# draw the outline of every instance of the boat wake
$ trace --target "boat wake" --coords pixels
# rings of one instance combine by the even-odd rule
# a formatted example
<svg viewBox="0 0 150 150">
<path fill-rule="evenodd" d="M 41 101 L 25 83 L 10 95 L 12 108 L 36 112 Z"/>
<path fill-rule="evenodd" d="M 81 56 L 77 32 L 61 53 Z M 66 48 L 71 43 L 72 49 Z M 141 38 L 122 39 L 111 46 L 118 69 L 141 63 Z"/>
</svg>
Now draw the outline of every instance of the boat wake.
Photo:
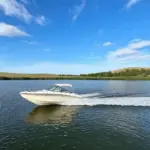
<svg viewBox="0 0 150 150">
<path fill-rule="evenodd" d="M 86 94 L 82 95 L 83 99 L 78 100 L 74 100 L 61 103 L 63 104 L 61 105 L 70 105 L 68 106 L 75 105 L 81 105 L 90 106 L 103 105 L 126 106 L 150 106 L 150 97 L 146 96 L 148 97 L 137 97 L 139 96 L 134 97 L 131 95 L 130 97 L 129 95 L 127 96 L 116 97 L 112 96 L 112 98 L 109 94 L 109 96 L 104 96 L 99 93 L 100 94 L 96 93 L 94 95 L 94 93 L 92 94 Z"/>
<path fill-rule="evenodd" d="M 97 92 L 94 93 L 82 94 L 79 95 L 82 96 L 84 98 L 88 98 L 97 96 L 101 96 L 101 93 Z"/>
</svg>

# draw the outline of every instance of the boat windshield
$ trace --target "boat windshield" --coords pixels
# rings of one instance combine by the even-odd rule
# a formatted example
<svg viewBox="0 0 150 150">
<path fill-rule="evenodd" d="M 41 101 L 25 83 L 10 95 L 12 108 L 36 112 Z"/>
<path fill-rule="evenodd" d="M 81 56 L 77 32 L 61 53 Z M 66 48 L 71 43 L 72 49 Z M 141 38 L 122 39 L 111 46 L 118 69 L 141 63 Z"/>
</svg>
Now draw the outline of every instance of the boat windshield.
<svg viewBox="0 0 150 150">
<path fill-rule="evenodd" d="M 51 91 L 57 92 L 61 92 L 72 93 L 70 91 L 66 90 L 66 89 L 59 86 L 54 85 L 50 90 Z"/>
</svg>

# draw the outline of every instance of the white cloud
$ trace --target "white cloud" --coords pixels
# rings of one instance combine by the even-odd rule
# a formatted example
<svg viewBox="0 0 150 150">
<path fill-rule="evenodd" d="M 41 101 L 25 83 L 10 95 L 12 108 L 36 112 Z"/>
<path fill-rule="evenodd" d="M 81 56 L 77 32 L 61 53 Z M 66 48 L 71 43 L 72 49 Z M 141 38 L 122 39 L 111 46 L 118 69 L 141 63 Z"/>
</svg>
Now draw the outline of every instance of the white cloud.
<svg viewBox="0 0 150 150">
<path fill-rule="evenodd" d="M 142 39 L 138 38 L 136 38 L 130 41 L 130 43 L 132 43 L 142 41 Z"/>
<path fill-rule="evenodd" d="M 107 41 L 109 42 L 106 42 L 102 45 L 105 46 L 111 46 L 113 43 L 114 45 L 114 43 Z"/>
<path fill-rule="evenodd" d="M 35 41 L 23 40 L 21 41 L 23 42 L 30 45 L 38 45 L 39 43 Z"/>
<path fill-rule="evenodd" d="M 109 52 L 108 56 L 108 60 L 115 60 L 126 61 L 130 60 L 133 61 L 137 60 L 150 59 L 150 52 L 143 52 L 142 49 L 146 47 L 150 47 L 150 40 L 140 40 L 137 42 L 133 42 L 133 39 L 132 42 L 129 42 L 129 46 L 128 44 L 126 47 L 118 49 L 114 51 Z"/>
<path fill-rule="evenodd" d="M 19 0 L 21 1 L 13 0 L 0 0 L 0 10 L 3 11 L 6 16 L 13 16 L 18 18 L 28 23 L 32 21 L 34 21 L 40 25 L 45 25 L 47 20 L 46 20 L 45 16 L 42 15 L 38 17 L 33 16 L 27 9 L 25 6 L 25 5 L 29 4 L 29 1 L 27 0 Z M 37 5 L 35 1 L 33 1 L 34 5 Z"/>
<path fill-rule="evenodd" d="M 82 3 L 79 5 L 75 5 L 73 9 L 69 10 L 69 12 L 73 15 L 72 20 L 75 21 L 76 21 L 76 20 L 85 7 L 86 5 L 86 0 L 82 0 Z"/>
<path fill-rule="evenodd" d="M 28 11 L 22 3 L 15 0 L 0 0 L 0 8 L 4 13 L 6 16 L 14 16 L 27 22 L 30 22 L 31 21 L 33 17 Z"/>
<path fill-rule="evenodd" d="M 137 53 L 137 52 L 138 51 L 127 48 L 123 48 L 119 49 L 115 50 L 117 51 L 110 52 L 110 56 L 113 57 L 118 57 L 126 55 L 129 55 Z"/>
<path fill-rule="evenodd" d="M 23 31 L 17 27 L 12 25 L 7 24 L 3 22 L 0 22 L 0 36 L 14 37 L 17 36 L 29 36 L 29 34 Z"/>
<path fill-rule="evenodd" d="M 118 60 L 121 61 L 127 61 L 125 62 L 132 61 L 137 61 L 146 60 L 150 60 L 150 54 L 136 53 L 135 55 L 131 55 L 124 57 L 119 58 Z"/>
<path fill-rule="evenodd" d="M 136 43 L 131 43 L 129 46 L 130 49 L 139 49 L 150 46 L 150 40 L 142 40 L 144 41 L 134 42 Z"/>
<path fill-rule="evenodd" d="M 46 20 L 45 16 L 40 16 L 36 18 L 36 20 L 37 24 L 41 25 L 45 25 L 47 21 Z"/>
<path fill-rule="evenodd" d="M 140 0 L 129 0 L 127 4 L 126 3 L 126 8 L 130 8 L 134 5 L 138 3 Z"/>
</svg>

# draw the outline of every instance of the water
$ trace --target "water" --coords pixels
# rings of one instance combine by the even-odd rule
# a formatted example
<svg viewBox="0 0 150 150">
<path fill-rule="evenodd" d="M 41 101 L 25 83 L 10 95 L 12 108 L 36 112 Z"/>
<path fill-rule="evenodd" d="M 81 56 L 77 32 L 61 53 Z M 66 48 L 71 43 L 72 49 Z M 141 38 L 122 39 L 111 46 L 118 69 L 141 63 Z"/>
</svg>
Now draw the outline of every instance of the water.
<svg viewBox="0 0 150 150">
<path fill-rule="evenodd" d="M 84 149 L 89 150 L 114 150 L 118 149 L 125 150 L 150 150 L 150 81 L 60 81 L 0 81 L 0 150 L 21 150 L 31 150 L 35 149 L 50 150 L 69 150 L 73 149 L 82 150 Z M 73 84 L 74 91 L 85 96 L 84 100 L 80 101 L 74 101 L 67 103 L 65 103 L 61 106 L 48 106 L 38 107 L 22 98 L 18 93 L 24 90 L 38 90 L 48 88 L 55 83 L 68 83 Z"/>
</svg>

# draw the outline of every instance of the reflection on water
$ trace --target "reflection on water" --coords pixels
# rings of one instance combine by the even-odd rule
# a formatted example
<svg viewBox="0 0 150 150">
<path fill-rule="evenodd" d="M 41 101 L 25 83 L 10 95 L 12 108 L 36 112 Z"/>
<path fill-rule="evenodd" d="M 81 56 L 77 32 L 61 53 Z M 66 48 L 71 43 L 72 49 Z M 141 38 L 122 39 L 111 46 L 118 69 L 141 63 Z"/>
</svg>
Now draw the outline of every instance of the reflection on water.
<svg viewBox="0 0 150 150">
<path fill-rule="evenodd" d="M 58 124 L 71 123 L 77 112 L 79 111 L 80 107 L 78 106 L 63 106 L 51 105 L 49 106 L 42 106 L 36 107 L 33 111 L 29 113 L 27 117 L 26 122 L 30 124 L 41 124 L 54 123 Z"/>
</svg>

